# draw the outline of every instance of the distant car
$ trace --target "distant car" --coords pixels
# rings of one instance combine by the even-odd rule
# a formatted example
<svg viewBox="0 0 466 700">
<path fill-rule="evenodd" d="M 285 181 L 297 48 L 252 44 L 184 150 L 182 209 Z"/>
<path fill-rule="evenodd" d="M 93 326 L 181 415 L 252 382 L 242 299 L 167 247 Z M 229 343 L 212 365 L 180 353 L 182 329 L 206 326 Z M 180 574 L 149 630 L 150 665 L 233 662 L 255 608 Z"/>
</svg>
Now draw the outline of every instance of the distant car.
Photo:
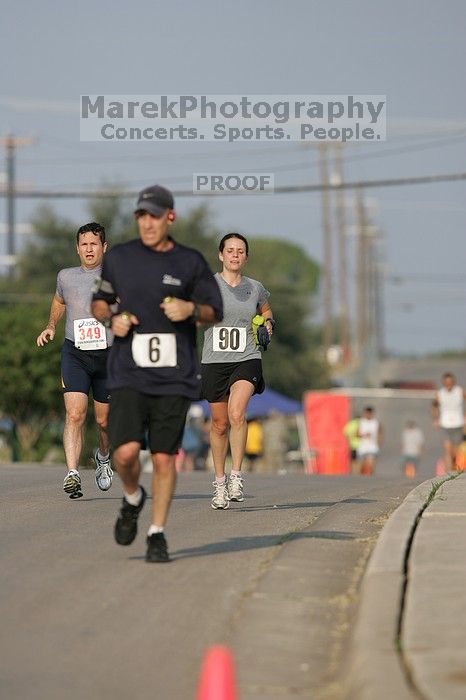
<svg viewBox="0 0 466 700">
<path fill-rule="evenodd" d="M 386 381 L 382 383 L 382 388 L 395 389 L 400 389 L 423 390 L 437 390 L 437 383 L 430 381 L 423 381 L 401 380 L 393 380 L 391 381 Z"/>
<path fill-rule="evenodd" d="M 344 388 L 345 386 L 344 382 L 340 380 L 336 379 L 331 379 L 330 382 L 330 388 Z"/>
</svg>

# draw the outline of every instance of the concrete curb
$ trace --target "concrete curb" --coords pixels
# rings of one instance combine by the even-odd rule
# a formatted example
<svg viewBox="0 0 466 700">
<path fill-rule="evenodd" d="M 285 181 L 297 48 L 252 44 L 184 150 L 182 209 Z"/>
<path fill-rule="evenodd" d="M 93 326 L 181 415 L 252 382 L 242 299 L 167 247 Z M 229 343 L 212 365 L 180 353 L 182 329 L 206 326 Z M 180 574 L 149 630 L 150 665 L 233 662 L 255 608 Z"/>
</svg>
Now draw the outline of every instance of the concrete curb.
<svg viewBox="0 0 466 700">
<path fill-rule="evenodd" d="M 466 552 L 462 536 L 466 520 L 466 480 L 464 474 L 442 485 L 438 495 L 424 512 L 417 529 L 410 557 L 409 572 L 409 586 L 403 619 L 403 650 L 405 660 L 416 688 L 423 698 L 433 700 L 463 700 L 466 696 L 466 629 L 464 623 L 466 616 L 466 598 L 464 592 L 464 583 L 466 576 Z"/>
<path fill-rule="evenodd" d="M 439 482 L 437 477 L 423 482 L 411 491 L 400 506 L 394 511 L 383 528 L 370 558 L 361 586 L 360 601 L 349 654 L 349 689 L 345 700 L 390 700 L 395 697 L 399 700 L 412 700 L 419 696 L 408 685 L 395 644 L 404 584 L 404 563 L 407 546 L 417 517 L 424 506 L 434 484 Z"/>
</svg>

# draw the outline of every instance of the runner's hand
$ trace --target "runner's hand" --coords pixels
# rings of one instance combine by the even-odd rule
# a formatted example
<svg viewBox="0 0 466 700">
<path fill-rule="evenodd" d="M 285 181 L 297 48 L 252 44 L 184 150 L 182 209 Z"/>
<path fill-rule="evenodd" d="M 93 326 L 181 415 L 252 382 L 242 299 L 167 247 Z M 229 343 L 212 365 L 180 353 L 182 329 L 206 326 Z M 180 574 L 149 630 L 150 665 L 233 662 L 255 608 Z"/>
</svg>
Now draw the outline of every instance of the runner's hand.
<svg viewBox="0 0 466 700">
<path fill-rule="evenodd" d="M 137 317 L 129 312 L 124 311 L 113 316 L 111 329 L 114 335 L 118 337 L 126 337 L 130 330 L 133 325 L 138 325 L 139 321 Z"/>
<path fill-rule="evenodd" d="M 266 326 L 262 325 L 257 328 L 257 339 L 258 345 L 266 349 L 270 341 L 270 334 Z"/>
<path fill-rule="evenodd" d="M 41 347 L 48 343 L 50 341 L 48 340 L 53 340 L 55 336 L 55 330 L 51 328 L 47 327 L 37 338 L 36 342 L 37 346 Z"/>
<path fill-rule="evenodd" d="M 168 319 L 173 322 L 177 322 L 184 321 L 191 317 L 193 313 L 193 302 L 173 297 L 166 297 L 160 305 Z"/>
</svg>

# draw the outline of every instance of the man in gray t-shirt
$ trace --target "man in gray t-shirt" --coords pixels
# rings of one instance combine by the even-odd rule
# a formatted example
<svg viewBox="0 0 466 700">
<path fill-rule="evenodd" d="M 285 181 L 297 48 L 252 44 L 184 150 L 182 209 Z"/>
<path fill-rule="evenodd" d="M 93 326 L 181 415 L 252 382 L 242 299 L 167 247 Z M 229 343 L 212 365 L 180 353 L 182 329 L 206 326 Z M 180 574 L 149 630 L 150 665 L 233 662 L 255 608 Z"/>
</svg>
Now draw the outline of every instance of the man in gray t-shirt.
<svg viewBox="0 0 466 700">
<path fill-rule="evenodd" d="M 82 448 L 82 435 L 87 412 L 89 394 L 92 387 L 95 416 L 98 430 L 99 448 L 93 453 L 96 464 L 95 481 L 99 489 L 106 492 L 111 486 L 113 473 L 110 462 L 109 445 L 106 429 L 108 416 L 109 401 L 106 378 L 107 349 L 112 340 L 108 330 L 93 317 L 90 309 L 93 285 L 101 270 L 102 259 L 107 246 L 104 227 L 94 222 L 81 226 L 77 233 L 77 250 L 81 266 L 63 269 L 58 273 L 56 291 L 52 301 L 48 324 L 35 341 L 40 348 L 54 338 L 57 324 L 66 312 L 65 339 L 61 353 L 62 388 L 64 392 L 65 418 L 63 441 L 67 470 L 62 489 L 73 499 L 82 496 L 79 464 Z"/>
<path fill-rule="evenodd" d="M 79 267 L 67 268 L 60 270 L 57 276 L 57 281 L 55 297 L 60 300 L 61 305 L 65 307 L 66 314 L 65 319 L 65 337 L 82 350 L 91 345 L 90 349 L 104 349 L 112 344 L 113 336 L 112 331 L 106 328 L 99 338 L 95 338 L 96 333 L 87 332 L 92 325 L 97 326 L 97 322 L 90 312 L 90 297 L 96 278 L 100 276 L 101 270 L 101 263 L 97 267 L 88 268 L 83 265 Z M 89 320 L 87 324 L 81 321 L 85 319 Z"/>
</svg>

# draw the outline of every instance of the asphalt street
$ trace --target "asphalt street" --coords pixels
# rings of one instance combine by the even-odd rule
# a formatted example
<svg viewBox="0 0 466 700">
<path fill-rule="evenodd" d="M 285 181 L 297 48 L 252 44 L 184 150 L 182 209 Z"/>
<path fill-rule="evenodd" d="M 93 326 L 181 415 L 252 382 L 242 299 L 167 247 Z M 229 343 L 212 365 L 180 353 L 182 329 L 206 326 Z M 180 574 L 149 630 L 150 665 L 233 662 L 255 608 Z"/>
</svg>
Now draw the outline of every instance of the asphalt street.
<svg viewBox="0 0 466 700">
<path fill-rule="evenodd" d="M 0 658 L 0 684 L 2 696 L 11 700 L 100 699 L 179 700 L 194 699 L 201 660 L 210 644 L 225 643 L 233 650 L 241 700 L 268 698 L 339 698 L 344 691 L 346 646 L 357 603 L 358 588 L 367 558 L 387 517 L 415 485 L 400 477 L 312 477 L 299 474 L 276 476 L 247 475 L 245 501 L 221 512 L 210 509 L 211 475 L 206 473 L 181 474 L 166 535 L 173 561 L 165 565 L 145 563 L 145 533 L 150 520 L 148 506 L 141 514 L 139 535 L 131 547 L 119 547 L 113 540 L 112 530 L 122 496 L 117 478 L 109 493 L 100 493 L 94 484 L 92 471 L 83 471 L 84 498 L 72 502 L 61 490 L 64 468 L 29 465 L 1 465 L 0 469 L 1 509 L 0 597 L 2 628 Z M 150 475 L 144 474 L 144 484 L 150 489 Z"/>
</svg>

